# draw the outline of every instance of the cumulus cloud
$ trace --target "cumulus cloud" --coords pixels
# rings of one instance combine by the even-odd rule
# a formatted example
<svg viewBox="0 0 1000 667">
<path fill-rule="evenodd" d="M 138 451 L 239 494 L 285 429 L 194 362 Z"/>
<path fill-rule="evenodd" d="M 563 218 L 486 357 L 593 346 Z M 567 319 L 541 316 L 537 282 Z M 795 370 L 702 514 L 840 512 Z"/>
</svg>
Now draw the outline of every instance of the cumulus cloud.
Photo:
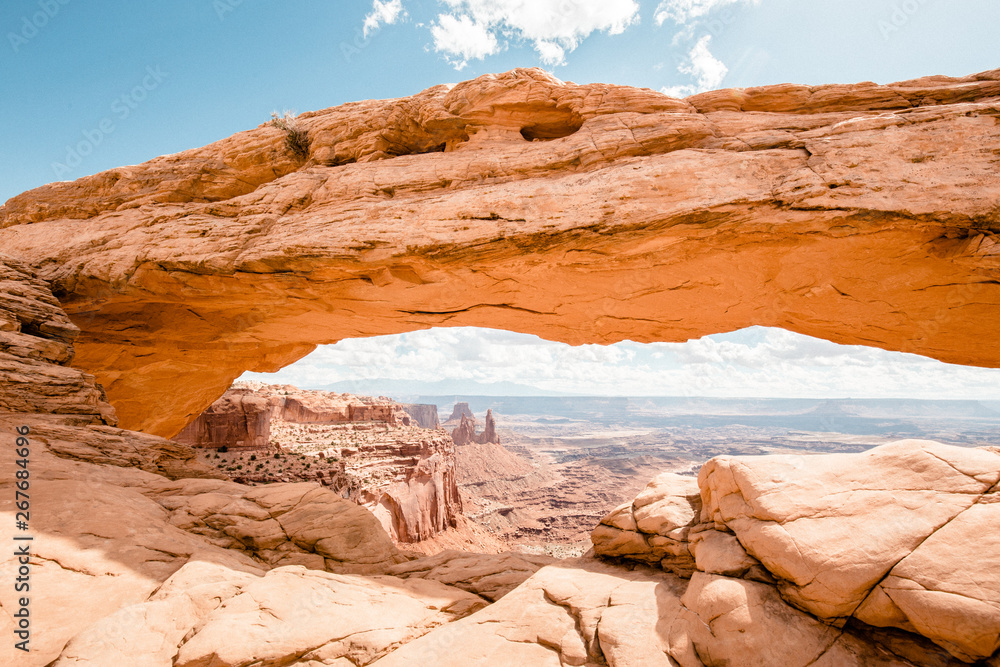
<svg viewBox="0 0 1000 667">
<path fill-rule="evenodd" d="M 757 5 L 761 0 L 662 0 L 658 5 L 654 13 L 654 18 L 658 26 L 669 20 L 679 25 L 685 25 L 702 18 L 719 9 L 731 5 L 742 4 Z"/>
<path fill-rule="evenodd" d="M 531 42 L 544 65 L 564 64 L 566 54 L 574 50 L 587 37 L 597 30 L 618 35 L 638 19 L 639 4 L 634 0 L 441 0 L 449 10 L 438 16 L 431 28 L 435 50 L 444 54 L 457 69 L 462 69 L 471 60 L 482 59 L 499 51 L 501 38 Z"/>
<path fill-rule="evenodd" d="M 578 394 L 638 396 L 805 397 L 820 398 L 847 397 L 1000 399 L 1000 370 L 955 366 L 918 356 L 859 346 L 845 346 L 779 329 L 757 327 L 682 343 L 641 344 L 628 341 L 608 346 L 593 345 L 571 346 L 517 333 L 467 327 L 438 329 L 363 339 L 349 339 L 321 349 L 276 374 L 246 374 L 247 379 L 317 387 L 341 381 L 379 379 L 496 383 L 511 382 L 543 390 Z"/>
<path fill-rule="evenodd" d="M 383 25 L 391 25 L 406 16 L 402 4 L 402 0 L 373 0 L 372 10 L 366 15 L 363 25 L 363 32 L 365 37 L 376 30 Z"/>
<path fill-rule="evenodd" d="M 437 22 L 430 27 L 434 40 L 435 50 L 446 53 L 457 71 L 467 66 L 469 60 L 480 60 L 499 51 L 498 41 L 488 25 L 478 21 L 467 15 L 456 16 L 445 14 L 439 16 Z"/>
<path fill-rule="evenodd" d="M 685 74 L 694 79 L 694 83 L 663 88 L 661 92 L 674 97 L 683 97 L 718 88 L 728 72 L 727 66 L 715 57 L 709 50 L 711 35 L 704 35 L 690 51 L 686 59 L 678 67 L 678 72 Z"/>
</svg>

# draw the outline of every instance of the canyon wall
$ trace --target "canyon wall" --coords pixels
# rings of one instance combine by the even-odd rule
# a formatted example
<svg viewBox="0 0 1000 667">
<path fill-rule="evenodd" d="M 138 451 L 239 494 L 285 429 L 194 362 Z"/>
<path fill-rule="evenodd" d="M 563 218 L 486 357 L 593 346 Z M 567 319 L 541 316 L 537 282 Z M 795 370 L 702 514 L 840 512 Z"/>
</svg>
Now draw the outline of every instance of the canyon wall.
<svg viewBox="0 0 1000 667">
<path fill-rule="evenodd" d="M 268 447 L 271 421 L 275 419 L 297 423 L 334 423 L 381 422 L 392 426 L 399 425 L 409 426 L 413 420 L 401 405 L 387 399 L 302 389 L 289 385 L 282 386 L 252 382 L 238 384 L 230 389 L 180 432 L 174 440 L 197 447 L 219 448 L 223 446 L 247 449 L 262 449 Z"/>
<path fill-rule="evenodd" d="M 265 449 L 269 446 L 271 425 L 275 407 L 267 397 L 258 396 L 248 389 L 230 389 L 172 439 L 191 446 L 206 448 Z"/>
<path fill-rule="evenodd" d="M 200 148 L 23 193 L 0 207 L 0 247 L 38 268 L 81 331 L 74 363 L 102 383 L 124 427 L 172 437 L 214 401 L 245 370 L 272 371 L 336 340 L 442 326 L 482 326 L 523 332 L 569 343 L 679 341 L 760 324 L 828 339 L 920 354 L 953 363 L 1000 367 L 1000 342 L 995 335 L 1000 297 L 1000 70 L 960 78 L 928 77 L 886 85 L 773 86 L 708 92 L 680 100 L 646 89 L 562 82 L 539 70 L 521 69 L 429 89 L 407 98 L 353 103 L 299 116 L 310 145 L 304 160 L 286 151 L 283 131 L 265 124 Z"/>
<path fill-rule="evenodd" d="M 438 414 L 437 406 L 428 404 L 400 404 L 403 409 L 420 427 L 428 429 L 438 429 L 441 425 Z"/>
<path fill-rule="evenodd" d="M 318 481 L 345 498 L 372 510 L 392 538 L 401 543 L 414 543 L 429 539 L 457 526 L 462 507 L 456 480 L 455 446 L 445 432 L 421 428 L 402 405 L 382 396 L 378 398 L 254 382 L 238 382 L 179 434 L 174 440 L 199 448 L 235 450 L 266 450 L 254 469 L 241 466 L 237 472 L 220 465 L 234 481 L 257 484 L 296 480 Z M 283 451 L 286 458 L 307 454 L 303 461 L 282 463 L 280 470 L 268 456 Z M 436 417 L 436 406 L 414 406 L 423 418 Z"/>
</svg>

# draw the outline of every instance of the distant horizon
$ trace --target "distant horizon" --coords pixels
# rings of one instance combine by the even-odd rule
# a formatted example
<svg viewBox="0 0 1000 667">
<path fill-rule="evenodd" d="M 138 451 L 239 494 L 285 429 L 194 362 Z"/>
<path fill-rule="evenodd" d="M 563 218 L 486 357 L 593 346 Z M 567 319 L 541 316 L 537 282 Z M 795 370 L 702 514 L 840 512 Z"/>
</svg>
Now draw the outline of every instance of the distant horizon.
<svg viewBox="0 0 1000 667">
<path fill-rule="evenodd" d="M 745 395 L 724 396 L 705 394 L 692 395 L 676 394 L 589 394 L 563 393 L 537 394 L 479 394 L 463 392 L 451 392 L 449 393 L 405 394 L 400 396 L 419 398 L 474 398 L 478 399 L 501 398 L 524 398 L 633 399 L 669 398 L 694 400 L 703 399 L 742 401 L 902 401 L 937 403 L 952 402 L 975 402 L 1000 404 L 1000 398 L 930 398 L 899 396 L 895 397 L 875 396 L 835 396 L 813 397 L 791 396 L 759 396 Z M 291 386 L 303 391 L 326 391 L 332 393 L 377 397 L 381 396 L 405 403 L 394 395 L 386 393 L 363 393 L 330 389 L 331 385 L 308 385 L 304 386 L 286 382 L 267 382 L 255 379 L 249 380 L 240 378 L 234 381 L 229 388 L 234 388 L 238 383 L 255 382 L 276 386 Z"/>
<path fill-rule="evenodd" d="M 312 353 L 275 373 L 246 373 L 240 378 L 306 387 L 334 388 L 339 392 L 391 395 L 621 396 L 628 397 L 799 398 L 830 399 L 861 398 L 1000 400 L 1000 369 L 949 364 L 917 355 L 858 345 L 843 345 L 777 328 L 756 326 L 732 332 L 711 335 L 681 343 L 639 343 L 628 341 L 607 345 L 570 345 L 510 331 L 472 327 L 431 328 L 401 334 L 348 339 L 319 347 Z"/>
</svg>

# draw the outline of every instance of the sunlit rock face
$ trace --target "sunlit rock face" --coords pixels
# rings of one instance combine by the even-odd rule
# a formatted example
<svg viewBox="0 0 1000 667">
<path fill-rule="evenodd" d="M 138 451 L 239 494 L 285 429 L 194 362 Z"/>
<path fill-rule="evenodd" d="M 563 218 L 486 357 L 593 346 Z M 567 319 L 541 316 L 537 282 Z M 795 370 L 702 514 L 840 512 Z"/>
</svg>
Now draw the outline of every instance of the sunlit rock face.
<svg viewBox="0 0 1000 667">
<path fill-rule="evenodd" d="M 530 333 L 569 343 L 675 341 L 757 325 L 780 327 L 829 340 L 914 352 L 956 363 L 1000 367 L 1000 345 L 995 335 L 1000 297 L 1000 99 L 1000 69 L 960 79 L 931 77 L 887 85 L 776 86 L 711 92 L 679 100 L 647 89 L 561 82 L 540 70 L 526 69 L 433 87 L 406 99 L 357 102 L 300 116 L 310 142 L 306 159 L 289 153 L 282 130 L 265 125 L 200 148 L 23 193 L 0 208 L 0 247 L 38 267 L 81 330 L 75 365 L 99 378 L 125 427 L 173 437 L 246 370 L 273 371 L 303 356 L 320 343 L 438 326 L 484 326 Z"/>
<path fill-rule="evenodd" d="M 845 627 L 886 640 L 885 628 L 900 630 L 895 641 L 918 664 L 935 664 L 935 650 L 968 663 L 1000 656 L 1000 577 L 997 566 L 1000 541 L 991 527 L 1000 509 L 1000 449 L 950 446 L 927 440 L 904 440 L 876 447 L 864 453 L 803 456 L 715 457 L 703 465 L 697 480 L 667 473 L 653 479 L 642 493 L 604 518 L 592 535 L 595 553 L 604 558 L 648 563 L 692 580 L 681 600 L 686 608 L 672 622 L 671 641 L 718 660 L 735 659 L 740 648 L 765 656 L 770 647 L 750 645 L 736 633 L 741 607 L 749 606 L 752 625 L 739 630 L 768 635 L 769 614 L 800 618 L 820 646 L 829 627 Z M 724 623 L 714 620 L 732 614 Z"/>
</svg>

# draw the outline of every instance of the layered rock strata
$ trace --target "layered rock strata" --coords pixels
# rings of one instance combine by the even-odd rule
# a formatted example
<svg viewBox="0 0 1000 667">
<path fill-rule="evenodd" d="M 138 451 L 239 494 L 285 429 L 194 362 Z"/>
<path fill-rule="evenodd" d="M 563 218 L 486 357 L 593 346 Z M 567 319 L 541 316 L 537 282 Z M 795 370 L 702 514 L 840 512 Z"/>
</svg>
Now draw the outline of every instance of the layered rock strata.
<svg viewBox="0 0 1000 667">
<path fill-rule="evenodd" d="M 394 426 L 408 426 L 415 421 L 402 405 L 388 399 L 313 390 L 303 390 L 290 385 L 273 385 L 257 382 L 239 382 L 229 389 L 177 435 L 174 440 L 197 447 L 251 449 L 262 449 L 269 446 L 271 431 L 271 421 L 278 420 L 302 424 L 320 423 L 331 424 L 378 422 Z"/>
<path fill-rule="evenodd" d="M 282 451 L 279 462 L 267 457 L 253 469 L 237 472 L 236 477 L 249 483 L 269 483 L 280 480 L 303 479 L 316 480 L 336 493 L 373 511 L 393 538 L 400 542 L 413 543 L 428 539 L 456 526 L 462 510 L 456 479 L 456 448 L 447 433 L 410 426 L 391 427 L 379 424 L 301 424 L 276 420 L 272 433 L 272 443 Z"/>
<path fill-rule="evenodd" d="M 254 484 L 299 481 L 318 482 L 337 494 L 371 510 L 394 540 L 401 543 L 417 543 L 456 527 L 462 507 L 455 476 L 455 446 L 445 432 L 420 428 L 403 406 L 388 399 L 298 389 L 293 386 L 256 383 L 238 383 L 174 439 L 180 442 L 216 450 L 261 450 L 250 459 L 244 454 L 223 453 L 206 459 L 235 481 Z"/>
<path fill-rule="evenodd" d="M 921 354 L 954 363 L 1000 367 L 1000 345 L 994 335 L 1000 296 L 1000 170 L 1000 71 L 959 78 L 928 77 L 886 85 L 775 86 L 707 92 L 680 101 L 650 90 L 610 85 L 564 83 L 539 70 L 514 70 L 391 100 L 352 103 L 298 117 L 310 145 L 305 159 L 288 151 L 282 130 L 266 124 L 207 146 L 23 193 L 0 207 L 0 246 L 40 268 L 81 330 L 75 364 L 102 382 L 125 427 L 172 437 L 216 399 L 244 370 L 272 371 L 307 354 L 318 343 L 439 326 L 483 326 L 531 333 L 570 344 L 683 340 L 754 325 L 774 326 L 847 344 L 861 344 Z"/>
</svg>

